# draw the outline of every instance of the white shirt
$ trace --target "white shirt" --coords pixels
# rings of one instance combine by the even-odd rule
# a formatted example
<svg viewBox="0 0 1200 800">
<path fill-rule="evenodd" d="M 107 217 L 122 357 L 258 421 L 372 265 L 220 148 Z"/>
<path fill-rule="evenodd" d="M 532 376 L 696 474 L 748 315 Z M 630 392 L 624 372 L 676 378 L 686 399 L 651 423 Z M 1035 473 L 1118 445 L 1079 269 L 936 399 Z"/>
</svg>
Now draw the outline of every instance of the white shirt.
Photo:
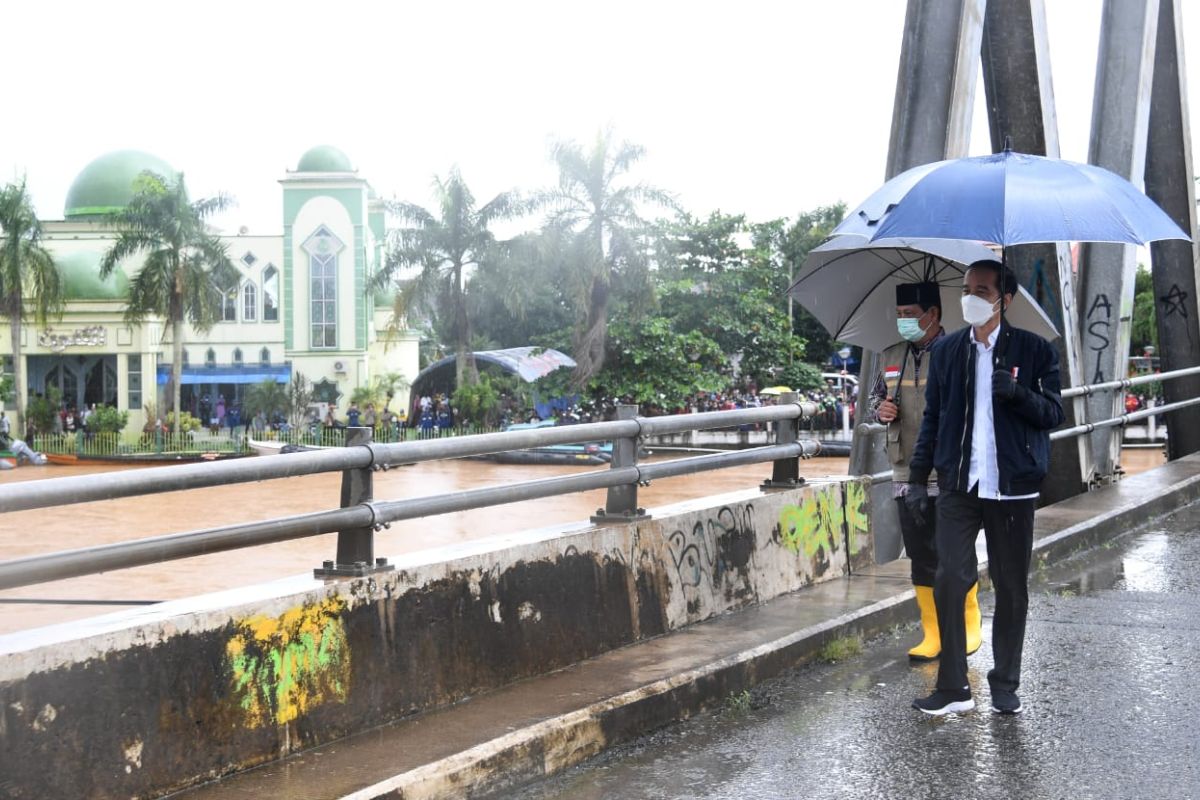
<svg viewBox="0 0 1200 800">
<path fill-rule="evenodd" d="M 988 336 L 985 344 L 978 341 L 973 330 L 970 335 L 976 351 L 973 428 L 968 480 L 968 489 L 978 485 L 978 495 L 981 499 L 1002 500 L 1013 500 L 1038 498 L 1038 493 L 1013 496 L 1000 494 L 992 398 L 993 353 L 1000 329 L 998 325 Z"/>
</svg>

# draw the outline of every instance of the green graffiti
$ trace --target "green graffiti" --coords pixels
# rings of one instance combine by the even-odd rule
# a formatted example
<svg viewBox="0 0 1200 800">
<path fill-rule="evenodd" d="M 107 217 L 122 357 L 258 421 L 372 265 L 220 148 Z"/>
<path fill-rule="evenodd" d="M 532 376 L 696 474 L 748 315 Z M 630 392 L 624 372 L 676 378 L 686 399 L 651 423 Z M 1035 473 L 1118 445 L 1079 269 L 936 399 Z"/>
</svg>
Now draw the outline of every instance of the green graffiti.
<svg viewBox="0 0 1200 800">
<path fill-rule="evenodd" d="M 807 496 L 800 505 L 786 505 L 780 510 L 779 527 L 782 544 L 794 553 L 803 553 L 809 560 L 823 550 L 829 555 L 836 551 L 845 516 L 839 496 L 826 488 Z"/>
<path fill-rule="evenodd" d="M 293 608 L 279 617 L 257 616 L 241 621 L 226 647 L 227 664 L 231 678 L 231 694 L 244 713 L 248 724 L 255 727 L 270 723 L 283 724 L 295 719 L 310 708 L 330 700 L 344 700 L 347 692 L 350 660 L 345 630 L 341 615 L 345 603 L 334 597 L 316 605 Z"/>
<path fill-rule="evenodd" d="M 857 554 L 862 548 L 862 544 L 870 530 L 869 503 L 869 497 L 866 483 L 862 481 L 850 481 L 844 484 L 846 500 L 845 505 L 845 518 L 847 525 L 847 537 L 851 554 Z"/>
</svg>

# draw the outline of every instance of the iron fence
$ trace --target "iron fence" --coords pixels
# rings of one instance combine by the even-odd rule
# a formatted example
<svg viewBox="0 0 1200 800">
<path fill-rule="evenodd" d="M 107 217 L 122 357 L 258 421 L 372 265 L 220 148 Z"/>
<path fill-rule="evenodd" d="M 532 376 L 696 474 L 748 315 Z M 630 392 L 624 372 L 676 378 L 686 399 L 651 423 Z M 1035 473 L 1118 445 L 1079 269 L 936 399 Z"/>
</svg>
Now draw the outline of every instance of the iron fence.
<svg viewBox="0 0 1200 800">
<path fill-rule="evenodd" d="M 1083 423 L 1072 427 L 1052 432 L 1050 435 L 1051 441 L 1088 434 L 1098 429 L 1109 427 L 1122 427 L 1130 423 L 1200 404 L 1200 396 L 1186 400 L 1138 410 L 1100 421 Z M 1200 367 L 1191 367 L 1162 373 L 1156 373 L 1094 384 L 1088 384 L 1063 390 L 1061 396 L 1065 399 L 1090 395 L 1098 392 L 1117 391 L 1135 386 L 1156 383 L 1194 375 L 1200 374 Z"/>
<path fill-rule="evenodd" d="M 637 489 L 651 480 L 748 464 L 772 462 L 772 476 L 761 485 L 766 490 L 801 485 L 797 460 L 819 454 L 819 442 L 797 440 L 798 421 L 816 411 L 815 404 L 798 402 L 794 394 L 781 396 L 778 406 L 647 418 L 636 416 L 636 406 L 620 406 L 615 421 L 388 443 L 374 441 L 371 428 L 349 428 L 346 446 L 280 455 L 23 482 L 0 487 L 0 513 L 333 471 L 342 472 L 342 507 L 331 510 L 21 558 L 0 563 L 0 590 L 269 543 L 339 532 L 336 556 L 313 571 L 317 577 L 359 576 L 392 568 L 374 555 L 374 533 L 390 522 L 602 488 L 608 489 L 606 504 L 592 519 L 598 523 L 624 522 L 647 518 L 637 503 Z M 396 465 L 492 454 L 513 450 L 612 440 L 613 456 L 609 469 L 430 496 L 386 501 L 373 498 L 373 473 Z M 740 451 L 710 454 L 654 464 L 638 464 L 638 441 L 646 436 L 755 423 L 775 423 L 775 444 Z"/>
</svg>

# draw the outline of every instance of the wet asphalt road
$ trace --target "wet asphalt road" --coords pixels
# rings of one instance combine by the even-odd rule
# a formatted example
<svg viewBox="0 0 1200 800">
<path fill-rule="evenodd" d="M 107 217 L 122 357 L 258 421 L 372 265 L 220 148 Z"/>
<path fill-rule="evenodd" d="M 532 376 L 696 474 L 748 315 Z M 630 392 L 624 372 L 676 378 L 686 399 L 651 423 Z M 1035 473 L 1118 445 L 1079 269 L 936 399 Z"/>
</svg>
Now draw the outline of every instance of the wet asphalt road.
<svg viewBox="0 0 1200 800">
<path fill-rule="evenodd" d="M 935 720 L 909 708 L 910 700 L 931 690 L 936 666 L 910 666 L 903 653 L 916 639 L 915 626 L 866 642 L 860 654 L 838 663 L 813 664 L 766 683 L 720 708 L 614 749 L 552 779 L 504 795 L 519 800 L 627 800 L 646 798 L 1015 798 L 1200 798 L 1200 505 L 1193 505 L 1113 542 L 1055 566 L 1039 568 L 1031 579 L 1031 601 L 1021 692 L 1026 712 L 1011 718 L 990 713 L 986 673 L 992 664 L 988 645 L 969 660 L 977 711 Z M 989 634 L 991 593 L 979 595 L 985 606 L 985 643 Z"/>
</svg>

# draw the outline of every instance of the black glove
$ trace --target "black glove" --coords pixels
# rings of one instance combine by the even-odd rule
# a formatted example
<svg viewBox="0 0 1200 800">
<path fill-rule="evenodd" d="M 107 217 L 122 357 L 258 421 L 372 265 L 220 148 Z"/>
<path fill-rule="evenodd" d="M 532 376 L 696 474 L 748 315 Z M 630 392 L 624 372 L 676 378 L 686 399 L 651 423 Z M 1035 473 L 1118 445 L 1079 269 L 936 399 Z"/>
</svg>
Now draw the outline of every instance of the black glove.
<svg viewBox="0 0 1200 800">
<path fill-rule="evenodd" d="M 1023 389 L 1008 370 L 996 369 L 992 377 L 992 393 L 994 401 L 1009 402 L 1019 397 Z"/>
<path fill-rule="evenodd" d="M 918 483 L 910 483 L 904 498 L 905 505 L 910 514 L 919 527 L 926 527 L 929 510 L 929 499 L 927 485 Z"/>
</svg>

